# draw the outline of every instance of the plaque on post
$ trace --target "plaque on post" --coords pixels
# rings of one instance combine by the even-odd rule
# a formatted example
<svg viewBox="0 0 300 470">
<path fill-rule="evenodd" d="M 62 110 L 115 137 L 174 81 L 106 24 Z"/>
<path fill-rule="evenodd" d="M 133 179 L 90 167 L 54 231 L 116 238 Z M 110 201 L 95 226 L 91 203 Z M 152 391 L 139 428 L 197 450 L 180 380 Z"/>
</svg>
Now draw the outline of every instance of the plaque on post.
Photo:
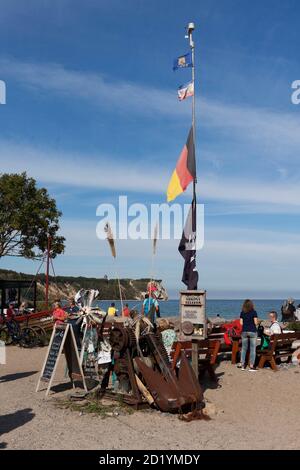
<svg viewBox="0 0 300 470">
<path fill-rule="evenodd" d="M 188 339 L 207 339 L 207 328 L 206 305 L 206 290 L 187 290 L 180 292 L 180 304 L 181 332 L 182 336 Z"/>
</svg>

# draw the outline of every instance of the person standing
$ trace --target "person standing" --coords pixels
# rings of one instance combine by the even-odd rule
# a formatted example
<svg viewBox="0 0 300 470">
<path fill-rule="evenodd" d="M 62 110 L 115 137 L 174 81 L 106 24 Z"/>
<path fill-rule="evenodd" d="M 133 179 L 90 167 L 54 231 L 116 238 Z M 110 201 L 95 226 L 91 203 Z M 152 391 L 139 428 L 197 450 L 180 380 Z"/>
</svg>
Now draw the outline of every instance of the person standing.
<svg viewBox="0 0 300 470">
<path fill-rule="evenodd" d="M 15 309 L 15 303 L 10 301 L 9 306 L 9 307 L 6 312 L 6 323 L 8 330 L 9 334 L 12 338 L 15 343 L 16 340 L 17 342 L 20 335 L 20 328 L 19 326 L 14 319 L 16 314 Z"/>
<path fill-rule="evenodd" d="M 159 311 L 159 307 L 157 299 L 153 298 L 151 294 L 150 297 L 148 293 L 146 293 L 144 301 L 142 307 L 142 314 L 149 319 L 152 324 L 154 324 L 157 316 L 160 315 Z"/>
<path fill-rule="evenodd" d="M 291 298 L 289 298 L 288 301 L 288 311 L 289 315 L 287 319 L 287 321 L 294 321 L 295 319 L 295 317 L 296 307 L 294 306 L 295 300 Z"/>
<path fill-rule="evenodd" d="M 8 322 L 12 322 L 10 321 L 14 320 L 15 314 L 15 306 L 14 302 L 10 302 L 8 308 L 6 312 L 6 319 Z"/>
<path fill-rule="evenodd" d="M 117 312 L 119 311 L 115 308 L 115 304 L 116 303 L 112 302 L 110 307 L 108 309 L 108 316 L 112 317 L 117 316 Z"/>
<path fill-rule="evenodd" d="M 128 305 L 126 302 L 124 309 L 123 307 L 122 316 L 125 317 L 129 317 L 130 315 L 130 310 Z"/>
<path fill-rule="evenodd" d="M 295 315 L 296 309 L 294 305 L 294 299 L 290 298 L 288 300 L 284 302 L 281 308 L 281 311 L 282 317 L 281 321 L 284 322 L 294 321 L 295 319 Z"/>
<path fill-rule="evenodd" d="M 242 309 L 240 316 L 240 321 L 242 328 L 242 343 L 241 358 L 241 362 L 239 366 L 242 370 L 246 370 L 246 356 L 248 349 L 248 344 L 250 341 L 250 367 L 249 371 L 256 371 L 255 366 L 256 351 L 257 329 L 258 322 L 257 313 L 255 310 L 253 302 L 249 299 L 246 299 L 243 304 Z"/>
</svg>

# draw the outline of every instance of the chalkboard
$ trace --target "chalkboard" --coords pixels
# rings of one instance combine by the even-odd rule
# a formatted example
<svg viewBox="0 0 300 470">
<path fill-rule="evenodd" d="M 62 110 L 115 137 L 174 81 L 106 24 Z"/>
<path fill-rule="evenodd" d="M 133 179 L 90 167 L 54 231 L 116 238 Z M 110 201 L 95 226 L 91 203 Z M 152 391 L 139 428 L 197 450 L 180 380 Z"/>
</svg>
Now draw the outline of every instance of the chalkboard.
<svg viewBox="0 0 300 470">
<path fill-rule="evenodd" d="M 46 396 L 48 395 L 55 373 L 59 358 L 64 351 L 70 379 L 75 387 L 74 382 L 80 380 L 83 384 L 84 389 L 87 391 L 85 380 L 80 362 L 78 351 L 73 330 L 70 324 L 65 324 L 56 326 L 53 331 L 44 363 L 37 386 L 36 391 L 39 389 L 40 382 L 47 382 L 48 386 Z"/>
<path fill-rule="evenodd" d="M 68 334 L 65 340 L 64 346 L 64 350 L 68 369 L 70 378 L 72 381 L 77 380 L 82 380 L 81 376 L 82 372 L 77 346 L 75 349 L 76 341 L 73 329 L 70 324 L 70 334 Z M 72 337 L 72 336 L 74 336 L 74 341 Z"/>
<path fill-rule="evenodd" d="M 47 381 L 51 379 L 59 354 L 63 341 L 66 330 L 65 326 L 56 326 L 53 337 L 48 351 L 48 355 L 46 361 L 46 363 L 43 370 L 41 380 Z"/>
</svg>

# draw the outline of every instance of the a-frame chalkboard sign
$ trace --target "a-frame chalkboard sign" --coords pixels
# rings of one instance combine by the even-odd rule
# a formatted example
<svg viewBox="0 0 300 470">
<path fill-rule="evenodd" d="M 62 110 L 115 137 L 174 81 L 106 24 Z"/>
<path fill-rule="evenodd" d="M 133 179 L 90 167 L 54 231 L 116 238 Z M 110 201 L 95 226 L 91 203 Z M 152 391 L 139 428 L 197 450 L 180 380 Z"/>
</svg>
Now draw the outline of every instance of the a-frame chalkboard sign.
<svg viewBox="0 0 300 470">
<path fill-rule="evenodd" d="M 70 379 L 74 387 L 74 381 L 81 381 L 86 392 L 87 390 L 86 384 L 79 356 L 75 338 L 73 330 L 70 324 L 62 324 L 54 327 L 45 360 L 43 366 L 36 389 L 36 393 L 39 389 L 40 383 L 43 382 L 48 384 L 46 393 L 46 397 L 48 395 L 53 381 L 60 356 L 64 352 L 67 364 Z"/>
</svg>

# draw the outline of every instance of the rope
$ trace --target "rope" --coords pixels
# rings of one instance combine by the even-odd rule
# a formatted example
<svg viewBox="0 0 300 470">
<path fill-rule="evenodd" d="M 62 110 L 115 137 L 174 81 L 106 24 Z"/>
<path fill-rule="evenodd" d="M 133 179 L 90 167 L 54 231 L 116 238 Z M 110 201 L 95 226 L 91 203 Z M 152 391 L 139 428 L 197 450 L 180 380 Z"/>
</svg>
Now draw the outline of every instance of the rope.
<svg viewBox="0 0 300 470">
<path fill-rule="evenodd" d="M 39 272 L 41 268 L 44 263 L 46 255 L 44 255 L 41 263 L 35 275 L 32 280 L 32 281 L 25 294 L 24 298 L 26 298 L 29 292 L 32 287 L 33 284 L 36 279 Z"/>
<path fill-rule="evenodd" d="M 54 279 L 54 283 L 57 289 L 59 290 L 59 289 L 56 279 L 57 278 L 54 268 L 53 262 L 51 256 L 50 259 L 50 263 L 52 270 Z"/>
</svg>

